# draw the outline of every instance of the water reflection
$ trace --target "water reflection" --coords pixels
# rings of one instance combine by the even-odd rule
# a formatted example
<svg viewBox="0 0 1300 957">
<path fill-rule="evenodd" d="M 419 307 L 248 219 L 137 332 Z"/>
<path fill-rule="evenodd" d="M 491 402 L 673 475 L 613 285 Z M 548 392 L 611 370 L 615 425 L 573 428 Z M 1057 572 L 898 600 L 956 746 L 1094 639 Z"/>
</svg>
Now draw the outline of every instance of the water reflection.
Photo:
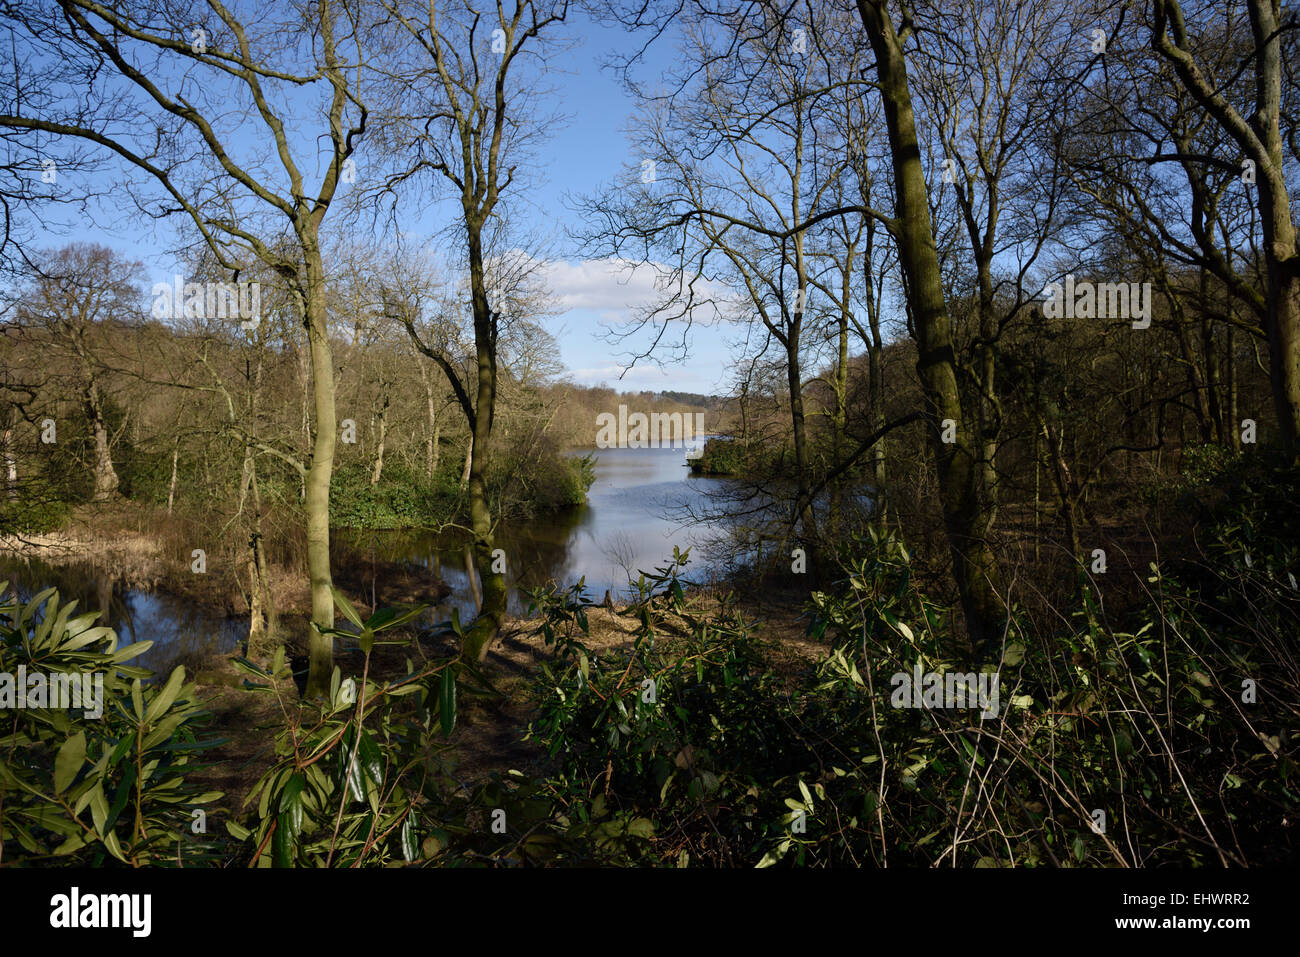
<svg viewBox="0 0 1300 957">
<path fill-rule="evenodd" d="M 0 581 L 8 581 L 24 602 L 45 588 L 58 587 L 62 603 L 78 600 L 76 614 L 107 609 L 107 619 L 97 622 L 116 629 L 120 647 L 139 641 L 153 641 L 155 645 L 131 663 L 166 673 L 184 658 L 194 660 L 208 653 L 233 651 L 247 634 L 247 619 L 225 616 L 176 596 L 126 586 L 113 568 L 83 560 L 59 564 L 35 558 L 0 555 Z"/>
<path fill-rule="evenodd" d="M 703 511 L 710 494 L 726 487 L 726 480 L 691 475 L 682 449 L 606 449 L 596 452 L 595 480 L 585 505 L 497 531 L 497 545 L 505 551 L 512 614 L 525 613 L 528 589 L 551 582 L 569 585 L 584 577 L 589 594 L 600 601 L 608 590 L 615 598 L 629 594 L 628 579 L 667 562 L 675 546 L 693 549 L 687 577 L 702 581 L 711 571 L 700 550 L 706 530 L 684 524 L 682 516 Z M 165 673 L 181 658 L 234 650 L 247 635 L 247 618 L 227 616 L 179 597 L 127 586 L 112 568 L 86 561 L 60 562 L 0 555 L 0 581 L 7 579 L 25 601 L 44 587 L 57 586 L 64 600 L 78 599 L 80 611 L 108 609 L 107 624 L 116 629 L 121 643 L 150 640 L 156 643 L 137 663 Z M 356 532 L 337 530 L 334 539 L 360 556 L 372 555 L 376 560 L 419 563 L 442 577 L 452 589 L 449 597 L 429 613 L 430 620 L 446 620 L 455 606 L 464 621 L 476 614 L 478 584 L 463 534 L 421 532 Z"/>
<path fill-rule="evenodd" d="M 554 582 L 568 586 L 583 577 L 589 594 L 600 601 L 608 590 L 615 599 L 632 593 L 628 581 L 667 562 L 675 546 L 694 549 L 687 576 L 707 577 L 711 566 L 698 554 L 707 530 L 685 524 L 681 517 L 689 511 L 701 511 L 708 496 L 726 482 L 722 479 L 691 475 L 681 449 L 606 449 L 597 451 L 596 474 L 586 505 L 497 530 L 496 543 L 505 553 L 512 614 L 525 613 L 528 589 Z M 414 562 L 431 569 L 445 580 L 453 591 L 436 611 L 444 620 L 455 606 L 464 620 L 476 613 L 478 584 L 463 534 L 421 532 L 339 532 L 335 535 L 360 552 L 383 560 Z"/>
</svg>

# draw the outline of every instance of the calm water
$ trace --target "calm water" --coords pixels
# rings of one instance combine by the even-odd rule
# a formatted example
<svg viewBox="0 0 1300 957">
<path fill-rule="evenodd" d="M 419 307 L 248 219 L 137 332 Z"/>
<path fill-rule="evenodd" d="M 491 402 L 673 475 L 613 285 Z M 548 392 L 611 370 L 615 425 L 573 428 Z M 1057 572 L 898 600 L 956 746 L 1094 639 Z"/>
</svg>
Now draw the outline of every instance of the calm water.
<svg viewBox="0 0 1300 957">
<path fill-rule="evenodd" d="M 229 651 L 247 636 L 247 619 L 229 618 L 195 606 L 187 600 L 159 592 L 127 587 L 121 581 L 113 568 L 87 561 L 52 564 L 45 561 L 0 555 L 0 581 L 8 581 L 24 601 L 46 587 L 58 587 L 62 604 L 77 599 L 77 615 L 108 608 L 108 625 L 117 631 L 119 648 L 137 641 L 154 641 L 154 647 L 130 663 L 168 672 L 178 652 Z"/>
<path fill-rule="evenodd" d="M 633 592 L 628 581 L 669 562 L 674 546 L 693 549 L 686 576 L 696 581 L 710 572 L 700 553 L 706 531 L 687 522 L 690 513 L 704 507 L 711 490 L 721 487 L 727 480 L 692 476 L 681 449 L 607 449 L 597 451 L 595 477 L 586 505 L 496 531 L 496 545 L 506 552 L 507 579 L 512 587 L 511 610 L 518 615 L 526 610 L 528 589 L 554 582 L 566 587 L 583 578 L 589 595 L 599 602 L 609 590 L 616 598 Z M 462 538 L 425 532 L 355 533 L 340 531 L 334 534 L 380 560 L 417 562 L 436 571 L 454 591 L 438 610 L 445 619 L 454 604 L 465 620 L 475 613 L 474 592 L 468 571 L 469 557 Z"/>
<path fill-rule="evenodd" d="M 583 577 L 592 600 L 602 600 L 607 589 L 617 596 L 629 594 L 628 579 L 670 561 L 674 546 L 693 549 L 685 577 L 700 581 L 711 571 L 700 552 L 705 531 L 686 522 L 689 511 L 702 509 L 710 493 L 724 487 L 727 480 L 691 476 L 682 449 L 599 449 L 587 505 L 511 528 L 498 529 L 497 543 L 506 553 L 512 612 L 522 614 L 527 606 L 526 589 L 552 581 L 568 586 Z M 58 586 L 64 599 L 78 598 L 80 611 L 109 608 L 109 624 L 118 631 L 120 642 L 151 640 L 157 644 L 139 663 L 161 670 L 180 652 L 228 651 L 246 636 L 248 619 L 224 617 L 165 594 L 129 588 L 116 579 L 113 569 L 82 562 L 55 565 L 42 561 L 0 556 L 0 581 L 9 580 L 25 598 L 43 587 Z M 455 605 L 465 621 L 477 610 L 463 542 L 454 536 L 422 532 L 352 532 L 338 529 L 333 535 L 381 561 L 413 561 L 435 570 L 453 590 L 444 604 L 431 610 L 430 620 L 446 620 Z"/>
</svg>

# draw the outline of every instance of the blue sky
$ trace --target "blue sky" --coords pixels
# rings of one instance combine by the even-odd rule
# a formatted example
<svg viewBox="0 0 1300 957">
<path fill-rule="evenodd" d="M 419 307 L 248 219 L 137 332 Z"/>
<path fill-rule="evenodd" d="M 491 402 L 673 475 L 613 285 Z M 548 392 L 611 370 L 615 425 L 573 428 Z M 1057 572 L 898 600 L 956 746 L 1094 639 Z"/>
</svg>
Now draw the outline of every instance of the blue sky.
<svg viewBox="0 0 1300 957">
<path fill-rule="evenodd" d="M 577 13 L 561 29 L 565 37 L 577 41 L 569 50 L 556 56 L 545 79 L 554 90 L 551 100 L 538 104 L 539 112 L 564 114 L 565 122 L 549 127 L 546 139 L 533 147 L 541 168 L 526 172 L 527 191 L 510 208 L 525 232 L 546 238 L 549 286 L 563 312 L 543 319 L 543 325 L 558 339 L 562 359 L 573 381 L 590 385 L 604 383 L 621 390 L 666 389 L 714 394 L 727 390 L 733 364 L 723 330 L 698 328 L 690 337 L 691 353 L 683 362 L 665 353 L 665 367 L 642 360 L 620 380 L 628 353 L 642 351 L 645 339 L 622 343 L 608 342 L 610 329 L 631 318 L 636 307 L 654 295 L 651 271 L 642 269 L 634 275 L 610 262 L 584 261 L 566 234 L 579 225 L 578 215 L 566 203 L 566 197 L 590 194 L 619 177 L 625 164 L 634 163 L 626 130 L 635 105 L 615 74 L 599 65 L 615 50 L 627 48 L 633 40 L 626 31 L 601 27 Z M 146 291 L 153 282 L 170 281 L 178 266 L 166 250 L 175 244 L 174 224 L 125 215 L 117 202 L 95 208 L 92 228 L 63 214 L 65 228 L 45 234 L 39 244 L 53 247 L 74 239 L 99 241 L 145 263 Z M 436 209 L 402 227 L 411 238 L 435 235 L 446 225 L 446 212 Z M 671 41 L 661 40 L 647 70 L 672 55 Z"/>
<path fill-rule="evenodd" d="M 610 343 L 610 331 L 631 318 L 635 307 L 653 298 L 653 276 L 650 270 L 631 271 L 614 263 L 583 260 L 566 235 L 581 222 L 570 206 L 574 198 L 594 192 L 620 177 L 626 164 L 640 165 L 626 131 L 636 104 L 613 72 L 600 66 L 614 51 L 627 52 L 636 41 L 623 29 L 611 29 L 591 22 L 579 13 L 564 27 L 565 35 L 578 41 L 570 50 L 556 57 L 546 79 L 555 91 L 553 99 L 540 108 L 565 115 L 535 150 L 543 168 L 529 171 L 526 201 L 514 205 L 511 211 L 530 220 L 535 232 L 550 242 L 549 287 L 564 311 L 542 323 L 560 342 L 561 356 L 575 382 L 590 385 L 605 383 L 620 390 L 667 389 L 711 394 L 726 389 L 731 364 L 719 329 L 691 334 L 691 356 L 679 363 L 665 352 L 664 367 L 644 360 L 636 363 L 620 380 L 629 353 L 642 351 L 645 338 Z M 670 42 L 664 39 L 651 51 L 650 70 L 672 53 Z"/>
</svg>

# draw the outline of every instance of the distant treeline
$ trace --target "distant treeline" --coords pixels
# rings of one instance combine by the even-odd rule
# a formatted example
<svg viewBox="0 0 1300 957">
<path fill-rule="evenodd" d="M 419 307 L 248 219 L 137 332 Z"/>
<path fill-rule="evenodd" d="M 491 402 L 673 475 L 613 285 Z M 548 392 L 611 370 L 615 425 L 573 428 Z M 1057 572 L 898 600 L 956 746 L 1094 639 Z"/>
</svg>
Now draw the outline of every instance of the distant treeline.
<svg viewBox="0 0 1300 957">
<path fill-rule="evenodd" d="M 552 428 L 568 448 L 592 448 L 597 444 L 598 416 L 606 413 L 617 416 L 620 405 L 626 406 L 629 413 L 676 413 L 687 414 L 704 413 L 706 431 L 722 430 L 731 420 L 726 413 L 727 401 L 721 398 L 688 393 L 670 392 L 619 392 L 607 386 L 584 386 L 567 383 L 549 385 L 545 390 L 549 402 L 556 410 Z"/>
</svg>

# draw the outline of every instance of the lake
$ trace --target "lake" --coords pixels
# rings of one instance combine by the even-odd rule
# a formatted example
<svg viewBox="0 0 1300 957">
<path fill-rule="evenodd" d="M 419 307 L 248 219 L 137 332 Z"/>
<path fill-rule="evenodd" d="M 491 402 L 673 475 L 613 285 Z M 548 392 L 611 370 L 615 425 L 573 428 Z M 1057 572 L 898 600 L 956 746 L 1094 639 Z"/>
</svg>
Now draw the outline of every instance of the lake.
<svg viewBox="0 0 1300 957">
<path fill-rule="evenodd" d="M 586 505 L 541 517 L 515 527 L 497 529 L 497 546 L 505 551 L 511 613 L 522 616 L 527 608 L 527 589 L 554 581 L 567 587 L 583 577 L 591 600 L 602 601 L 607 589 L 616 598 L 632 593 L 627 583 L 640 569 L 651 570 L 670 561 L 674 546 L 693 549 L 686 575 L 691 581 L 704 579 L 712 569 L 700 553 L 707 527 L 688 523 L 689 514 L 702 510 L 711 493 L 728 485 L 728 479 L 694 476 L 686 465 L 684 449 L 613 449 L 596 450 L 595 478 Z M 57 586 L 65 600 L 79 598 L 81 611 L 106 607 L 121 642 L 152 640 L 156 645 L 138 663 L 161 670 L 180 652 L 230 651 L 247 635 L 247 618 L 222 616 L 174 596 L 125 586 L 111 569 L 84 560 L 58 564 L 6 555 L 0 557 L 0 579 L 16 585 L 24 599 L 44 587 Z M 382 561 L 415 562 L 435 570 L 453 590 L 445 601 L 430 611 L 429 620 L 446 620 L 455 606 L 466 621 L 477 612 L 463 537 L 424 531 L 361 532 L 334 530 L 334 538 Z"/>
</svg>

